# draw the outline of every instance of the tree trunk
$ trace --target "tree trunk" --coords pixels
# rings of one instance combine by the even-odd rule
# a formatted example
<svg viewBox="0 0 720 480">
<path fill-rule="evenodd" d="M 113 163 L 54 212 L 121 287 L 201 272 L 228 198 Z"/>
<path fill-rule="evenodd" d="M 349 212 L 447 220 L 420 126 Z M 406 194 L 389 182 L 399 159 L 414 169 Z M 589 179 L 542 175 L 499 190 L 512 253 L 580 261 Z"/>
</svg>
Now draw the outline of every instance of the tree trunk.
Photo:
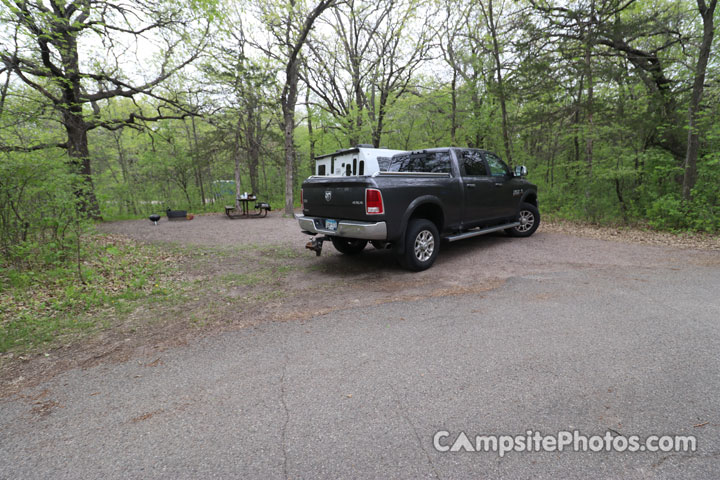
<svg viewBox="0 0 720 480">
<path fill-rule="evenodd" d="M 551 158 L 550 165 L 550 187 L 553 188 L 554 186 L 554 174 L 555 160 L 559 139 L 559 135 L 555 135 L 554 144 L 552 148 Z"/>
<path fill-rule="evenodd" d="M 295 122 L 294 117 L 296 104 L 299 72 L 299 61 L 298 56 L 316 19 L 327 9 L 334 5 L 335 0 L 321 0 L 305 18 L 296 40 L 291 44 L 292 18 L 288 16 L 285 34 L 286 45 L 288 45 L 285 83 L 281 96 L 281 102 L 283 117 L 284 142 L 285 154 L 285 206 L 284 210 L 287 215 L 292 215 L 294 211 L 294 198 L 293 200 L 295 159 L 294 132 Z M 295 1 L 291 0 L 290 4 L 294 9 Z"/>
<path fill-rule="evenodd" d="M 67 111 L 63 113 L 63 121 L 66 131 L 68 139 L 67 146 L 67 150 L 69 157 L 69 162 L 73 172 L 79 174 L 81 178 L 79 183 L 75 189 L 75 193 L 79 201 L 79 211 L 84 215 L 91 219 L 98 220 L 102 219 L 97 199 L 95 195 L 91 172 L 91 168 L 87 134 L 87 127 L 81 114 L 75 114 Z"/>
<path fill-rule="evenodd" d="M 240 121 L 239 119 L 235 134 L 234 157 L 234 170 L 235 192 L 235 209 L 239 211 L 242 207 L 239 199 L 242 195 L 241 174 L 241 157 L 240 150 L 241 152 L 240 125 Z"/>
<path fill-rule="evenodd" d="M 585 75 L 587 79 L 587 120 L 586 143 L 586 159 L 588 178 L 592 178 L 593 158 L 593 143 L 594 127 L 593 123 L 594 99 L 594 91 L 592 65 L 592 57 L 593 35 L 591 22 L 593 21 L 595 14 L 595 4 L 592 0 L 590 10 L 588 32 L 585 44 Z M 586 187 L 586 197 L 589 197 L 589 191 Z"/>
<path fill-rule="evenodd" d="M 91 167 L 87 135 L 88 127 L 83 116 L 83 104 L 80 99 L 82 90 L 77 42 L 77 38 L 66 31 L 60 31 L 63 41 L 60 56 L 66 75 L 61 86 L 63 106 L 61 108 L 63 123 L 68 137 L 67 150 L 73 172 L 81 175 L 81 183 L 76 186 L 75 193 L 79 201 L 79 210 L 84 216 L 96 220 L 101 220 L 100 208 L 95 193 L 91 173 Z"/>
<path fill-rule="evenodd" d="M 309 148 L 310 161 L 311 171 L 312 171 L 311 175 L 315 175 L 315 167 L 314 163 L 315 155 L 315 146 L 316 140 L 314 134 L 313 125 L 313 121 L 311 108 L 309 102 L 310 89 L 309 86 L 306 90 L 305 98 L 305 102 L 307 110 L 307 124 L 308 128 Z"/>
<path fill-rule="evenodd" d="M 285 160 L 285 206 L 284 210 L 287 215 L 293 215 L 294 211 L 294 180 L 293 171 L 295 167 L 295 144 L 294 146 L 295 108 L 297 99 L 298 71 L 297 59 L 289 63 L 286 73 L 286 86 L 283 91 L 282 101 Z"/>
<path fill-rule="evenodd" d="M 379 148 L 381 140 L 384 127 L 384 120 L 386 113 L 386 107 L 389 96 L 389 92 L 384 90 L 380 93 L 380 103 L 378 108 L 377 121 L 372 135 L 373 145 L 375 148 Z"/>
<path fill-rule="evenodd" d="M 259 177 L 258 173 L 259 159 L 259 146 L 255 140 L 251 145 L 250 151 L 248 153 L 248 170 L 249 174 L 252 193 L 257 195 L 259 191 Z"/>
<path fill-rule="evenodd" d="M 573 116 L 573 143 L 574 151 L 573 149 L 574 156 L 572 169 L 574 173 L 579 167 L 581 161 L 580 154 L 580 141 L 579 137 L 580 133 L 580 114 L 581 104 L 584 88 L 584 74 L 581 74 L 579 80 L 577 94 Z M 565 169 L 565 179 L 568 179 L 568 171 L 571 169 Z"/>
<path fill-rule="evenodd" d="M 590 10 L 588 22 L 588 31 L 585 43 L 585 74 L 587 81 L 587 103 L 586 108 L 587 122 L 585 134 L 585 156 L 587 179 L 584 183 L 584 193 L 586 201 L 585 206 L 586 214 L 592 217 L 591 204 L 591 184 L 593 163 L 594 117 L 593 119 L 594 105 L 594 83 L 592 67 L 593 27 L 592 23 L 595 17 L 595 2 L 592 0 L 590 6 Z M 619 183 L 617 183 L 615 188 L 619 189 Z"/>
<path fill-rule="evenodd" d="M 474 136 L 468 140 L 468 146 L 472 148 L 482 148 L 483 136 L 482 136 L 480 124 L 481 120 L 481 112 L 482 102 L 478 90 L 477 83 L 478 81 L 476 72 L 473 76 L 472 92 L 471 94 L 473 109 L 474 129 Z"/>
<path fill-rule="evenodd" d="M 511 142 L 508 130 L 508 119 L 504 87 L 502 73 L 502 66 L 499 51 L 499 45 L 497 37 L 497 31 L 493 13 L 493 0 L 488 0 L 488 25 L 491 34 L 493 47 L 493 56 L 495 61 L 498 93 L 498 97 L 501 105 L 502 123 L 503 140 L 505 151 L 506 161 L 511 168 L 513 164 L 512 159 Z"/>
<path fill-rule="evenodd" d="M 456 142 L 457 122 L 457 71 L 453 66 L 453 75 L 451 85 L 451 143 L 454 147 L 458 143 Z"/>
<path fill-rule="evenodd" d="M 257 194 L 259 191 L 258 172 L 258 168 L 260 152 L 260 142 L 259 138 L 261 129 L 261 122 L 260 113 L 255 99 L 251 99 L 248 108 L 246 123 L 246 141 L 248 148 L 248 171 L 250 179 L 251 189 L 252 193 Z"/>
<path fill-rule="evenodd" d="M 688 113 L 688 137 L 684 168 L 682 192 L 683 199 L 687 201 L 691 199 L 692 191 L 697 178 L 697 160 L 699 153 L 699 133 L 697 129 L 697 115 L 703 94 L 706 71 L 714 34 L 713 14 L 717 4 L 717 0 L 712 0 L 708 6 L 704 0 L 697 0 L 698 8 L 703 20 L 703 36 L 696 67 L 692 93 Z"/>
<path fill-rule="evenodd" d="M 359 58 L 355 52 L 352 59 L 352 68 L 353 72 L 352 75 L 353 87 L 355 99 L 354 99 L 356 107 L 354 124 L 353 128 L 353 132 L 350 137 L 350 147 L 354 146 L 360 143 L 360 136 L 362 132 L 363 121 L 362 117 L 363 107 L 363 92 L 360 80 L 360 71 Z"/>
<path fill-rule="evenodd" d="M 194 144 L 194 155 L 196 174 L 197 183 L 200 191 L 201 203 L 203 206 L 206 205 L 206 201 L 204 188 L 204 184 L 202 172 L 202 166 L 199 160 L 200 156 L 199 148 L 199 144 L 195 120 L 194 115 L 191 120 Z"/>
<path fill-rule="evenodd" d="M 123 196 L 125 210 L 129 213 L 131 212 L 137 216 L 137 208 L 135 202 L 129 169 L 129 164 L 122 142 L 122 135 L 123 129 L 119 129 L 119 130 L 112 132 L 118 154 L 118 161 L 120 165 L 122 179 L 122 183 L 126 190 L 126 192 Z"/>
<path fill-rule="evenodd" d="M 7 72 L 6 73 L 6 79 L 1 89 L 0 87 L 0 116 L 1 116 L 4 110 L 4 106 L 7 95 L 9 85 L 11 76 L 9 71 Z"/>
</svg>

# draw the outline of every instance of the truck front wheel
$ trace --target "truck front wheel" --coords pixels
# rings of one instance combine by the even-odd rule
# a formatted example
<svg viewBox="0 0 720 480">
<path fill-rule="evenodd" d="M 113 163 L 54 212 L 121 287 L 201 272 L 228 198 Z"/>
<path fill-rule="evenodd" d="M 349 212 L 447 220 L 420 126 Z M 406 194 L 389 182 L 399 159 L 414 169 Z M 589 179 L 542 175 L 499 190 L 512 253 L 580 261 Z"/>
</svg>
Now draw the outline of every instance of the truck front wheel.
<svg viewBox="0 0 720 480">
<path fill-rule="evenodd" d="M 515 227 L 507 229 L 506 231 L 510 236 L 519 237 L 529 237 L 536 231 L 539 226 L 540 220 L 540 214 L 538 209 L 534 205 L 527 203 L 522 203 L 519 210 L 517 220 L 521 224 Z"/>
<path fill-rule="evenodd" d="M 359 239 L 351 239 L 333 236 L 331 240 L 335 249 L 344 254 L 348 255 L 352 255 L 360 253 L 367 245 L 367 241 Z"/>
<path fill-rule="evenodd" d="M 409 222 L 405 237 L 405 249 L 404 253 L 400 258 L 400 263 L 406 268 L 415 271 L 421 271 L 431 267 L 438 255 L 440 244 L 439 234 L 437 228 L 434 223 L 426 219 L 414 219 Z"/>
</svg>

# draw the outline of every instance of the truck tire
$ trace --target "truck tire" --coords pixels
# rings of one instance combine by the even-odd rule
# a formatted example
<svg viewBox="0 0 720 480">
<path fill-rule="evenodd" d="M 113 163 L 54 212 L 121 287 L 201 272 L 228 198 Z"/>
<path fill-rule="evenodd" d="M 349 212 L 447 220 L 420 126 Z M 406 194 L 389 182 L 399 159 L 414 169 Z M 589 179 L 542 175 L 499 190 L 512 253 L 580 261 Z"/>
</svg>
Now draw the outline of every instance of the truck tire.
<svg viewBox="0 0 720 480">
<path fill-rule="evenodd" d="M 413 271 L 420 271 L 425 270 L 431 267 L 436 259 L 439 251 L 440 241 L 438 230 L 434 223 L 426 219 L 412 219 L 408 225 L 405 236 L 405 251 L 399 258 L 401 265 L 406 268 Z"/>
<path fill-rule="evenodd" d="M 519 226 L 504 230 L 511 236 L 516 237 L 529 237 L 536 231 L 540 223 L 540 214 L 538 209 L 534 205 L 527 203 L 521 203 L 517 218 L 520 223 Z"/>
<path fill-rule="evenodd" d="M 354 255 L 359 253 L 365 248 L 367 244 L 367 240 L 356 239 L 352 239 L 340 237 L 332 236 L 331 240 L 335 249 L 344 254 L 349 255 Z"/>
</svg>

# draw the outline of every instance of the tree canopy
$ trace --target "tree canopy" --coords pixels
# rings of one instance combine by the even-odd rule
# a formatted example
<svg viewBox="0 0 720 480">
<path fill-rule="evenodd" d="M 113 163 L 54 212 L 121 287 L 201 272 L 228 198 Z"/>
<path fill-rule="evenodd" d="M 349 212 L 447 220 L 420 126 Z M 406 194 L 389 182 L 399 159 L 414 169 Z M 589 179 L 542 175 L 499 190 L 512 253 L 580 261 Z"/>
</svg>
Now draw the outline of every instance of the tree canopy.
<svg viewBox="0 0 720 480">
<path fill-rule="evenodd" d="M 399 0 L 179 1 L 0 0 L 0 236 L 5 256 L 13 246 L 58 228 L 40 220 L 45 216 L 60 218 L 72 209 L 87 217 L 121 218 L 172 208 L 213 209 L 233 201 L 241 191 L 251 191 L 291 212 L 302 180 L 312 172 L 312 156 L 361 143 L 404 150 L 453 145 L 491 149 L 514 165 L 528 165 L 531 180 L 539 184 L 542 210 L 562 217 L 594 221 L 643 223 L 662 229 L 720 230 L 718 183 L 720 179 L 720 66 L 717 53 L 717 0 L 521 0 Z"/>
</svg>

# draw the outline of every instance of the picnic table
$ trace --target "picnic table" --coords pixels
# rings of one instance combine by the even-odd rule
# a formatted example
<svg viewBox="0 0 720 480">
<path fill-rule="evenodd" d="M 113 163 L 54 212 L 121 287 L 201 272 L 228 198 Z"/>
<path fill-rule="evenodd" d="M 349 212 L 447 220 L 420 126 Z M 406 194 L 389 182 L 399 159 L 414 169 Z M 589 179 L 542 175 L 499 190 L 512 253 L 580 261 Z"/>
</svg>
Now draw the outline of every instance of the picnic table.
<svg viewBox="0 0 720 480">
<path fill-rule="evenodd" d="M 271 208 L 269 204 L 265 202 L 257 202 L 257 196 L 253 194 L 238 197 L 237 200 L 241 207 L 240 212 L 233 206 L 225 206 L 225 212 L 228 217 L 232 219 L 257 217 L 261 218 L 267 216 L 267 212 L 271 210 Z M 250 202 L 255 202 L 253 213 L 250 213 Z"/>
</svg>

